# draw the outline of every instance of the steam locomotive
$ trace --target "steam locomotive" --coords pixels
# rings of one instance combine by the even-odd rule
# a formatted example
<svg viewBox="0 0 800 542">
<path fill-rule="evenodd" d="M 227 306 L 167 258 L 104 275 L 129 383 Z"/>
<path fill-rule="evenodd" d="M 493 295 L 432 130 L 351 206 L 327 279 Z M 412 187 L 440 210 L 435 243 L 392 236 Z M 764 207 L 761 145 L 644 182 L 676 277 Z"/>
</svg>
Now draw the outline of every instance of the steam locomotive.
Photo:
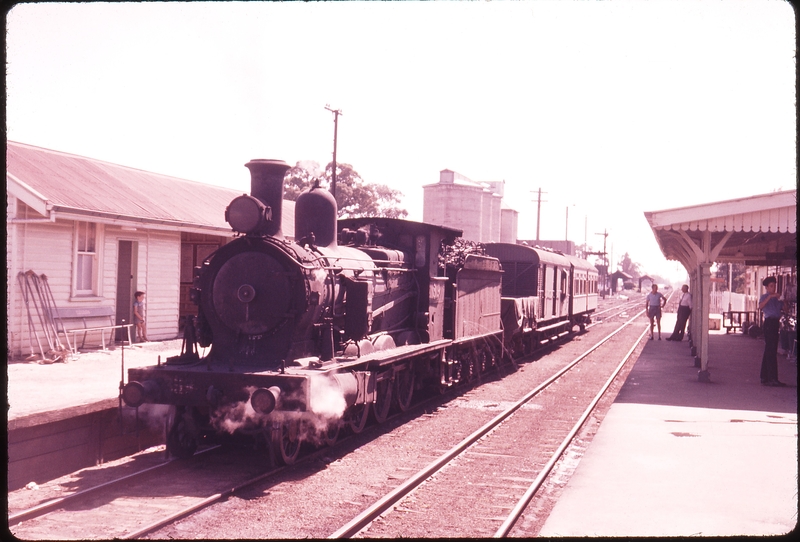
<svg viewBox="0 0 800 542">
<path fill-rule="evenodd" d="M 156 366 L 129 369 L 122 396 L 127 405 L 162 404 L 176 407 L 166 440 L 169 453 L 179 457 L 193 455 L 201 438 L 215 432 L 263 434 L 279 459 L 289 465 L 296 460 L 302 443 L 333 444 L 342 428 L 360 433 L 371 417 L 380 424 L 393 409 L 408 410 L 415 391 L 430 386 L 441 390 L 478 380 L 484 371 L 530 352 L 542 342 L 586 325 L 597 305 L 597 270 L 586 261 L 537 248 L 499 243 L 486 244 L 484 254 L 467 253 L 446 265 L 446 255 L 457 243 L 462 231 L 442 226 L 380 217 L 337 220 L 337 204 L 329 192 L 316 184 L 298 196 L 295 208 L 295 243 L 284 238 L 282 231 L 283 177 L 290 166 L 283 161 L 258 159 L 246 163 L 251 175 L 251 192 L 233 199 L 224 216 L 238 236 L 208 257 L 195 271 L 191 296 L 199 315 L 187 326 L 182 353 Z M 201 358 L 198 346 L 211 349 Z"/>
</svg>

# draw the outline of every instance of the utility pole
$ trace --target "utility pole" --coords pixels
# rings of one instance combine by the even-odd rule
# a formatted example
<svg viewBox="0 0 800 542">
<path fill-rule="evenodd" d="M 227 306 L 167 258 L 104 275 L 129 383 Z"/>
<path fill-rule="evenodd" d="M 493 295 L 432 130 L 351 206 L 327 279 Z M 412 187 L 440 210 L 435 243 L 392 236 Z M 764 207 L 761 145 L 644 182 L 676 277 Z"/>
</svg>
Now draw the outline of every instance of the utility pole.
<svg viewBox="0 0 800 542">
<path fill-rule="evenodd" d="M 596 252 L 586 251 L 584 258 L 589 255 L 597 255 L 603 258 L 604 269 L 601 274 L 602 280 L 601 284 L 600 293 L 603 299 L 605 298 L 604 293 L 606 289 L 607 272 L 608 266 L 608 261 L 606 257 L 606 239 L 608 236 L 607 230 L 602 233 L 598 233 L 595 235 L 603 235 L 604 239 L 603 252 Z"/>
<path fill-rule="evenodd" d="M 336 195 L 336 175 L 337 163 L 336 161 L 337 149 L 338 116 L 344 113 L 339 109 L 331 109 L 330 105 L 326 104 L 325 108 L 334 114 L 334 142 L 333 151 L 332 174 L 331 192 L 335 201 Z"/>
<path fill-rule="evenodd" d="M 536 241 L 540 241 L 540 218 L 541 210 L 542 196 L 542 192 L 541 188 L 538 189 L 537 210 L 537 214 L 536 237 Z"/>
<path fill-rule="evenodd" d="M 601 294 L 603 299 L 605 298 L 605 294 L 608 270 L 609 263 L 606 257 L 606 243 L 608 234 L 605 228 L 603 233 L 596 233 L 596 235 L 604 235 L 604 242 L 602 256 L 603 254 L 604 268 L 603 277 L 602 290 Z"/>
<path fill-rule="evenodd" d="M 565 241 L 569 241 L 568 236 L 569 214 L 569 206 L 570 208 L 569 204 L 566 208 L 566 216 L 565 235 Z M 574 206 L 574 204 L 571 205 Z"/>
</svg>

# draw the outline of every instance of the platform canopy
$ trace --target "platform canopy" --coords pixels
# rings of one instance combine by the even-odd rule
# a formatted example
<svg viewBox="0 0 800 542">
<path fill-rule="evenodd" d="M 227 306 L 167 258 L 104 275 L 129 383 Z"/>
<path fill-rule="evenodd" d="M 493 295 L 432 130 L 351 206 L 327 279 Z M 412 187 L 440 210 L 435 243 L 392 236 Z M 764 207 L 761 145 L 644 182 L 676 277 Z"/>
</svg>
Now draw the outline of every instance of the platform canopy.
<svg viewBox="0 0 800 542">
<path fill-rule="evenodd" d="M 797 190 L 789 190 L 737 199 L 653 212 L 644 212 L 645 216 L 652 229 L 661 250 L 667 259 L 680 261 L 690 273 L 701 263 L 735 261 L 753 265 L 778 265 L 796 262 L 796 234 Z"/>
<path fill-rule="evenodd" d="M 695 365 L 701 368 L 698 376 L 700 381 L 709 381 L 708 362 L 708 323 L 711 285 L 710 268 L 714 262 L 740 262 L 754 266 L 796 265 L 796 232 L 797 190 L 776 192 L 744 198 L 644 213 L 662 252 L 667 259 L 681 262 L 691 277 L 691 290 L 695 304 L 691 323 L 692 335 L 700 339 Z"/>
</svg>

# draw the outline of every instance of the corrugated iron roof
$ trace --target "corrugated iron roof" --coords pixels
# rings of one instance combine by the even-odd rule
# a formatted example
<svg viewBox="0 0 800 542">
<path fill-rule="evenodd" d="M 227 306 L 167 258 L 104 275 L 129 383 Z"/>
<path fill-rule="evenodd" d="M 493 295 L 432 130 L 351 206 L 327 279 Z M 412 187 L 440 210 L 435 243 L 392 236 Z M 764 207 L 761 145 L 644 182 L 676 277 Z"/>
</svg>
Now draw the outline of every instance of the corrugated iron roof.
<svg viewBox="0 0 800 542">
<path fill-rule="evenodd" d="M 191 181 L 16 142 L 7 141 L 7 172 L 45 199 L 58 211 L 92 212 L 137 221 L 163 221 L 231 231 L 224 218 L 224 210 L 234 197 L 241 195 L 241 191 Z M 293 231 L 293 202 L 285 202 L 283 213 L 283 233 L 289 237 Z"/>
</svg>

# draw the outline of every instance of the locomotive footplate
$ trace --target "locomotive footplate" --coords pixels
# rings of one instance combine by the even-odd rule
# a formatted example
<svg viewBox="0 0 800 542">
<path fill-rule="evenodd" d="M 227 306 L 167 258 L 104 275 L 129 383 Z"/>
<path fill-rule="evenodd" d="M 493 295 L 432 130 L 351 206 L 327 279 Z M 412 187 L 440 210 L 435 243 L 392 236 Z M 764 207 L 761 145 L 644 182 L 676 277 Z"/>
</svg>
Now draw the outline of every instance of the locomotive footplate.
<svg viewBox="0 0 800 542">
<path fill-rule="evenodd" d="M 448 339 L 442 339 L 430 343 L 414 345 L 406 345 L 386 350 L 375 351 L 356 359 L 354 363 L 366 364 L 366 366 L 372 369 L 384 367 L 409 358 L 441 350 L 450 345 L 452 341 Z"/>
<path fill-rule="evenodd" d="M 128 382 L 123 391 L 123 398 L 130 407 L 145 403 L 165 404 L 184 406 L 207 407 L 248 401 L 255 390 L 262 389 L 278 388 L 280 392 L 280 410 L 306 411 L 309 397 L 309 376 L 302 374 L 283 374 L 276 372 L 227 372 L 208 371 L 204 365 L 196 368 L 162 366 L 128 369 Z"/>
</svg>

